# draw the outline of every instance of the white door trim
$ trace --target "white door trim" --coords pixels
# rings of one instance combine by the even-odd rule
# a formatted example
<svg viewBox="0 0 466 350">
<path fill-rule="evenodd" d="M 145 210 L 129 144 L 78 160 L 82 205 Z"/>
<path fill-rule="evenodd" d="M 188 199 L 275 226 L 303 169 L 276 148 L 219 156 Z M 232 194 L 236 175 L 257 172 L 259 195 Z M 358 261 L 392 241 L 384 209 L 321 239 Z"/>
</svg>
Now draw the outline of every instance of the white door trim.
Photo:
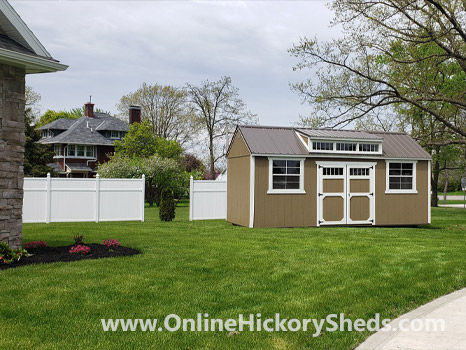
<svg viewBox="0 0 466 350">
<path fill-rule="evenodd" d="M 346 177 L 347 185 L 347 224 L 370 224 L 375 225 L 375 172 L 376 162 L 372 163 L 360 163 L 355 165 L 353 164 L 347 164 L 347 179 Z M 351 197 L 365 197 L 369 198 L 369 216 L 368 220 L 351 220 L 350 210 L 351 210 Z M 350 182 L 351 179 L 368 179 L 370 184 L 368 193 L 351 193 L 351 189 Z M 369 168 L 369 175 L 365 176 L 354 175 L 350 175 L 350 168 Z"/>
<path fill-rule="evenodd" d="M 340 161 L 316 161 L 317 171 L 317 219 L 316 226 L 327 225 L 363 224 L 370 224 L 375 225 L 375 171 L 377 162 L 360 162 Z M 343 197 L 344 203 L 344 216 L 341 221 L 325 222 L 323 218 L 323 199 L 329 196 L 339 196 Z M 350 217 L 350 198 L 354 196 L 367 196 L 370 201 L 370 218 L 366 221 L 353 221 Z M 343 179 L 344 185 L 344 189 L 343 193 L 323 193 L 323 179 Z M 370 179 L 370 192 L 368 193 L 354 194 L 350 193 L 350 179 Z M 349 169 L 352 167 L 371 167 L 371 169 L 368 176 L 349 176 Z M 323 167 L 343 167 L 343 175 L 339 175 L 323 176 Z"/>
<path fill-rule="evenodd" d="M 347 220 L 346 197 L 347 190 L 346 175 L 346 167 L 345 163 L 337 162 L 316 162 L 317 166 L 317 176 L 318 180 L 317 195 L 317 226 L 320 226 L 321 224 L 328 225 L 339 225 L 346 224 Z M 323 217 L 323 202 L 326 197 L 341 197 L 343 200 L 343 216 L 342 220 L 338 221 L 325 221 Z M 343 193 L 323 193 L 323 179 L 339 179 L 343 180 Z M 323 175 L 323 168 L 343 168 L 343 175 Z"/>
</svg>

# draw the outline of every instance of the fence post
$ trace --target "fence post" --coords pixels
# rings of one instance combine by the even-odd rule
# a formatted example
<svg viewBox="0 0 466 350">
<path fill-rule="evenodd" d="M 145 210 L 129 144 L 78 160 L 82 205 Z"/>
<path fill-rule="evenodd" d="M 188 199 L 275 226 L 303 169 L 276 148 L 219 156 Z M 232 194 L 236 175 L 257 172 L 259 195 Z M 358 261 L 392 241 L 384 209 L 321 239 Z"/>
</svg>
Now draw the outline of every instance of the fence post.
<svg viewBox="0 0 466 350">
<path fill-rule="evenodd" d="M 145 208 L 145 176 L 143 173 L 142 178 L 142 203 L 141 218 L 141 222 L 144 222 Z"/>
<path fill-rule="evenodd" d="M 193 176 L 190 176 L 190 188 L 189 205 L 189 221 L 192 221 L 193 213 L 193 191 L 194 193 L 193 184 Z"/>
<path fill-rule="evenodd" d="M 46 184 L 46 223 L 50 223 L 51 221 L 51 174 L 49 173 L 47 173 Z"/>
<path fill-rule="evenodd" d="M 98 173 L 96 176 L 95 195 L 95 222 L 98 223 L 100 219 L 100 177 Z"/>
</svg>

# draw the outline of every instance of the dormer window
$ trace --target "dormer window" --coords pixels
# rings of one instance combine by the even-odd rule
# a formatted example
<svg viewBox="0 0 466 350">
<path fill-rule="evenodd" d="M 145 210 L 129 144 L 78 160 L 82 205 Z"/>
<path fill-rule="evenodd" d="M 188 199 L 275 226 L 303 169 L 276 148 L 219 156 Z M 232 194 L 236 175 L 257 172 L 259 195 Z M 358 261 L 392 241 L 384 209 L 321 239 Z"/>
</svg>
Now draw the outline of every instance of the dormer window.
<svg viewBox="0 0 466 350">
<path fill-rule="evenodd" d="M 356 151 L 357 145 L 356 143 L 341 143 L 337 142 L 336 145 L 336 149 L 337 151 L 354 152 Z"/>
<path fill-rule="evenodd" d="M 382 154 L 382 140 L 352 140 L 350 139 L 346 140 L 314 139 L 310 138 L 308 143 L 304 142 L 303 141 L 303 145 L 308 149 L 310 153 L 320 153 L 363 154 Z"/>
<path fill-rule="evenodd" d="M 43 130 L 42 133 L 42 138 L 50 138 L 54 136 L 53 131 L 51 130 Z"/>
<path fill-rule="evenodd" d="M 327 142 L 313 142 L 312 144 L 313 150 L 324 150 L 326 151 L 333 150 L 333 143 Z"/>
<path fill-rule="evenodd" d="M 115 139 L 120 139 L 121 137 L 120 131 L 113 131 L 112 129 L 111 133 L 110 138 Z"/>
</svg>

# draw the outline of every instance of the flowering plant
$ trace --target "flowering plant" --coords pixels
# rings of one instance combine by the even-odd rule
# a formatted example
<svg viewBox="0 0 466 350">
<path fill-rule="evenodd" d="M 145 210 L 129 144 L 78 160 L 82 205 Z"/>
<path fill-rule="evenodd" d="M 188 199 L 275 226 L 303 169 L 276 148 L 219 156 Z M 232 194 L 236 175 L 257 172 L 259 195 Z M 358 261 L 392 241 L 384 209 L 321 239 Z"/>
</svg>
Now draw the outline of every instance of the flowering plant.
<svg viewBox="0 0 466 350">
<path fill-rule="evenodd" d="M 24 249 L 13 249 L 9 247 L 6 243 L 0 242 L 0 264 L 9 264 L 16 261 L 19 261 L 22 256 L 25 255 L 27 256 L 27 251 Z"/>
<path fill-rule="evenodd" d="M 33 249 L 43 247 L 47 247 L 48 245 L 43 241 L 31 241 L 33 242 L 29 242 L 25 243 L 25 248 L 28 249 Z"/>
<path fill-rule="evenodd" d="M 90 251 L 90 247 L 83 245 L 75 245 L 77 246 L 72 246 L 70 250 L 69 249 L 69 253 L 75 254 L 82 255 L 88 254 Z"/>
<path fill-rule="evenodd" d="M 120 244 L 117 240 L 111 239 L 106 239 L 108 240 L 104 240 L 102 243 L 109 248 L 113 248 L 121 246 L 120 245 Z"/>
</svg>

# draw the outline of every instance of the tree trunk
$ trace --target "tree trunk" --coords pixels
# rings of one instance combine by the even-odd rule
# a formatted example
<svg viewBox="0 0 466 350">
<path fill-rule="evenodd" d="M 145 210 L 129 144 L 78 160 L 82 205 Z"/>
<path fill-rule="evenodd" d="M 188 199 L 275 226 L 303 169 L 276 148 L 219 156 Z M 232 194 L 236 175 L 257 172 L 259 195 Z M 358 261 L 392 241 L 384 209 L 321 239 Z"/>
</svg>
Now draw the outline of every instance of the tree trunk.
<svg viewBox="0 0 466 350">
<path fill-rule="evenodd" d="M 210 178 L 213 180 L 215 180 L 215 167 L 214 160 L 215 162 L 214 155 L 214 144 L 212 135 L 210 135 L 210 140 L 209 138 L 210 145 L 209 143 L 210 161 Z"/>
<path fill-rule="evenodd" d="M 434 207 L 438 207 L 438 189 L 439 169 L 439 162 L 436 158 L 434 161 L 434 165 L 432 175 L 433 175 L 432 180 L 431 186 L 432 186 L 431 205 Z"/>
<path fill-rule="evenodd" d="M 448 176 L 448 170 L 446 170 L 445 173 L 445 182 L 444 186 L 443 195 L 444 204 L 447 204 L 447 193 L 449 181 Z"/>
</svg>

